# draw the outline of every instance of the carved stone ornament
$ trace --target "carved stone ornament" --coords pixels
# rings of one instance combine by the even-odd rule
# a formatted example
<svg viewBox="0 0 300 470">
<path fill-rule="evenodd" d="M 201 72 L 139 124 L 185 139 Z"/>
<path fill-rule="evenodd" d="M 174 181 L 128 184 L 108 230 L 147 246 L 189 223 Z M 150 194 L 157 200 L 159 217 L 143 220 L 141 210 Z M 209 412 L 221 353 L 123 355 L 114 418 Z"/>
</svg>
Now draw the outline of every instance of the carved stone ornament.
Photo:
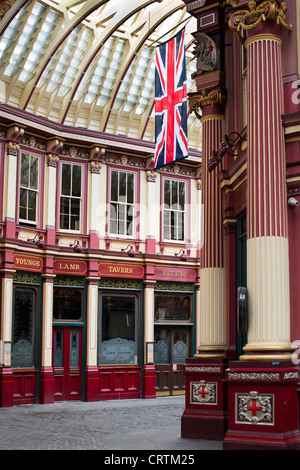
<svg viewBox="0 0 300 470">
<path fill-rule="evenodd" d="M 158 173 L 150 170 L 148 170 L 147 173 L 147 182 L 155 182 L 158 175 Z"/>
<path fill-rule="evenodd" d="M 91 161 L 90 164 L 90 172 L 96 174 L 100 174 L 101 169 L 103 165 L 102 166 L 101 162 L 97 161 Z"/>
<path fill-rule="evenodd" d="M 20 148 L 20 145 L 14 142 L 9 142 L 7 146 L 7 151 L 9 155 L 13 155 L 15 156 L 17 155 Z"/>
<path fill-rule="evenodd" d="M 241 424 L 265 424 L 274 425 L 274 396 L 271 394 L 260 394 L 256 391 L 252 391 L 249 393 L 244 393 L 246 394 L 238 393 L 236 395 L 236 415 L 235 422 Z"/>
<path fill-rule="evenodd" d="M 53 154 L 48 154 L 47 162 L 48 166 L 55 167 L 57 166 L 57 162 L 59 161 L 59 157 L 57 155 Z"/>
<path fill-rule="evenodd" d="M 248 31 L 253 30 L 259 26 L 262 22 L 273 21 L 282 27 L 287 31 L 291 31 L 293 26 L 286 22 L 286 17 L 287 5 L 284 1 L 279 7 L 276 0 L 270 0 L 264 2 L 257 6 L 256 1 L 248 1 L 248 10 L 238 10 L 230 15 L 228 24 L 230 29 L 237 33 L 239 40 L 243 45 L 244 41 L 239 31 L 243 30 Z"/>
<path fill-rule="evenodd" d="M 208 382 L 204 380 L 200 380 L 200 382 L 191 382 L 191 393 L 190 402 L 194 404 L 209 405 L 217 405 L 217 386 L 216 382 Z"/>
<path fill-rule="evenodd" d="M 194 41 L 195 47 L 193 51 L 194 55 L 197 60 L 197 74 L 199 75 L 205 72 L 209 72 L 213 71 L 217 69 L 219 65 L 219 50 L 216 45 L 214 41 L 207 35 L 200 32 L 194 34 L 195 39 Z"/>
</svg>

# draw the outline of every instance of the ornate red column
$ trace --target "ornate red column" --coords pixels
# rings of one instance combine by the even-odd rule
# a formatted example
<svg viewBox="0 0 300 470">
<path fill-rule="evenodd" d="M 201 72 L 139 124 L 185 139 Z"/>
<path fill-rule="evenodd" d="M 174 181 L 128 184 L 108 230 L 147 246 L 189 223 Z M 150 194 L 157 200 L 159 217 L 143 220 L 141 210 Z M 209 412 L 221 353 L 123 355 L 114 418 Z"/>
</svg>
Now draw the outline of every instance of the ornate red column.
<svg viewBox="0 0 300 470">
<path fill-rule="evenodd" d="M 286 22 L 286 5 L 273 0 L 264 2 L 257 6 L 256 2 L 249 2 L 248 9 L 237 11 L 230 16 L 229 27 L 239 35 L 242 30 L 248 33 L 245 41 L 239 36 L 242 44 L 247 50 L 248 107 L 247 126 L 248 153 L 247 158 L 247 278 L 249 323 L 248 341 L 240 360 L 229 364 L 226 376 L 228 385 L 229 407 L 229 428 L 224 441 L 224 449 L 281 449 L 298 448 L 300 441 L 298 429 L 298 403 L 296 385 L 299 379 L 299 371 L 291 361 L 292 351 L 290 340 L 289 265 L 287 222 L 286 160 L 283 127 L 281 117 L 283 113 L 283 89 L 281 59 L 281 27 L 287 30 L 292 29 Z"/>
<path fill-rule="evenodd" d="M 208 161 L 223 139 L 224 131 L 224 112 L 225 96 L 221 87 L 217 87 L 208 93 L 204 91 L 199 95 L 190 98 L 190 105 L 192 109 L 198 104 L 202 111 L 202 182 L 203 238 L 200 257 L 201 261 L 200 280 L 201 284 L 200 293 L 200 323 L 198 327 L 200 340 L 195 357 L 202 358 L 215 358 L 224 357 L 224 352 L 227 344 L 226 331 L 226 272 L 224 266 L 224 233 L 222 219 L 222 204 L 220 184 L 217 171 L 208 172 Z"/>
<path fill-rule="evenodd" d="M 224 377 L 227 361 L 225 354 L 227 346 L 227 326 L 226 271 L 224 256 L 224 235 L 222 195 L 217 171 L 209 171 L 209 161 L 223 140 L 225 131 L 225 85 L 223 60 L 224 52 L 224 40 L 222 24 L 224 12 L 223 3 L 210 0 L 197 2 L 186 0 L 188 10 L 198 19 L 198 30 L 195 34 L 195 55 L 197 59 L 197 71 L 194 76 L 198 92 L 189 94 L 189 107 L 201 121 L 202 141 L 202 226 L 203 240 L 201 240 L 200 263 L 200 310 L 197 325 L 197 351 L 193 358 L 187 359 L 185 367 L 186 387 L 186 402 L 181 424 L 181 437 L 217 440 L 223 440 L 227 426 L 227 403 Z"/>
</svg>

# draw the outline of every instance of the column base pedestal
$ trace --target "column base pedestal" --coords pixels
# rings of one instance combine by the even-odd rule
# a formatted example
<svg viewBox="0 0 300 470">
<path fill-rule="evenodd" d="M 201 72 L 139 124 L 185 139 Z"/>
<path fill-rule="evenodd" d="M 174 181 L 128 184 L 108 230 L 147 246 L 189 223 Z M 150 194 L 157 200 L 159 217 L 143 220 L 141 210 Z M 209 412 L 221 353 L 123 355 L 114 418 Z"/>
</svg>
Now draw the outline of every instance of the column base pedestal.
<svg viewBox="0 0 300 470">
<path fill-rule="evenodd" d="M 239 361 L 229 362 L 226 372 L 226 380 L 228 387 L 228 429 L 223 444 L 223 450 L 285 450 L 300 449 L 299 412 L 297 385 L 299 381 L 299 368 L 289 361 L 270 362 L 254 361 L 249 362 Z"/>
<path fill-rule="evenodd" d="M 181 418 L 181 437 L 208 440 L 223 440 L 227 429 L 227 397 L 226 384 L 224 378 L 225 374 L 226 362 L 223 358 L 192 358 L 187 360 L 184 369 L 186 380 L 186 394 L 185 409 Z"/>
</svg>

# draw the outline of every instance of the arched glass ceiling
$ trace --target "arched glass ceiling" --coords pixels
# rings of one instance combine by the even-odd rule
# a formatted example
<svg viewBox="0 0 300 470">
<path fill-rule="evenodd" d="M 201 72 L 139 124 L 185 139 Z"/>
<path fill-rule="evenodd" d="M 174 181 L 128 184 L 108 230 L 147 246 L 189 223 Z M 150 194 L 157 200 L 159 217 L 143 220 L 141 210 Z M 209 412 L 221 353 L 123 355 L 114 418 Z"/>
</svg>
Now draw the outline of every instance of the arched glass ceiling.
<svg viewBox="0 0 300 470">
<path fill-rule="evenodd" d="M 183 0 L 78 0 L 17 0 L 0 22 L 0 101 L 42 116 L 59 123 L 154 141 L 154 72 L 155 46 L 162 41 L 166 41 L 186 24 L 188 91 L 194 91 L 191 75 L 195 70 L 195 61 L 193 57 L 192 32 L 196 31 L 196 20 L 188 15 Z M 201 128 L 199 120 L 192 114 L 189 118 L 189 148 L 199 149 L 201 138 Z"/>
</svg>

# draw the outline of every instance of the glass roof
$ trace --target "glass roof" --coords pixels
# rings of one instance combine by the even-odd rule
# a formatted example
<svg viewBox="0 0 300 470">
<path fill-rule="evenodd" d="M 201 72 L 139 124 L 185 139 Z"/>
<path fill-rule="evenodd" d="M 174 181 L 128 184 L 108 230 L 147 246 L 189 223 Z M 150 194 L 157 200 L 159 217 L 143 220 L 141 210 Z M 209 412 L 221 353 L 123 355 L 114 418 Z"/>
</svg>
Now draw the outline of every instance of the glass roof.
<svg viewBox="0 0 300 470">
<path fill-rule="evenodd" d="M 185 25 L 186 32 L 188 92 L 193 91 L 194 82 L 191 77 L 196 65 L 193 59 L 193 33 L 196 29 L 196 20 L 188 14 L 183 0 L 84 0 L 31 0 L 25 1 L 17 0 L 0 23 L 0 101 L 64 124 L 154 141 L 154 71 L 155 47 L 172 36 Z M 201 141 L 201 124 L 194 115 L 189 115 L 189 147 L 199 150 Z"/>
</svg>

